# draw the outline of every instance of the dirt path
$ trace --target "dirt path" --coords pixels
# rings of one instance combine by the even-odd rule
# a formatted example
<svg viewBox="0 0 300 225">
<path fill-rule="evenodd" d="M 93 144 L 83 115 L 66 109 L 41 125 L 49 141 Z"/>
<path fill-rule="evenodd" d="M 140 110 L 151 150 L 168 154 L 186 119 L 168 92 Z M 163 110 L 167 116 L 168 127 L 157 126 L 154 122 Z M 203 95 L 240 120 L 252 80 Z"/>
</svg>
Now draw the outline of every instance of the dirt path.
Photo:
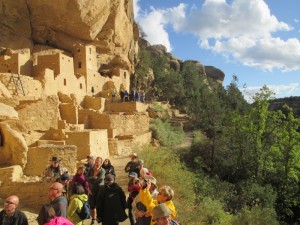
<svg viewBox="0 0 300 225">
<path fill-rule="evenodd" d="M 182 143 L 176 146 L 175 145 L 175 150 L 178 150 L 191 147 L 193 140 L 194 136 L 193 138 L 193 134 L 192 132 L 188 132 L 187 131 L 186 136 Z"/>
</svg>

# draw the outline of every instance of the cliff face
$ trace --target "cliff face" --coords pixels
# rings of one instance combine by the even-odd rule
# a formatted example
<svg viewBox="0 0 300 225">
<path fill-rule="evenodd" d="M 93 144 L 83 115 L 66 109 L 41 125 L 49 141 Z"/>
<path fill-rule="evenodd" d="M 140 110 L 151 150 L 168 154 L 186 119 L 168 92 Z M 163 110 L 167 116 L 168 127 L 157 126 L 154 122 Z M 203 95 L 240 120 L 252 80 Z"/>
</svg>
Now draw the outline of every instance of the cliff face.
<svg viewBox="0 0 300 225">
<path fill-rule="evenodd" d="M 195 64 L 201 74 L 205 74 L 209 77 L 220 83 L 222 83 L 225 77 L 225 76 L 224 72 L 217 68 L 213 66 L 205 66 L 199 62 L 195 60 L 191 60 L 183 61 L 172 55 L 171 53 L 167 52 L 167 50 L 165 46 L 161 45 L 155 45 L 151 46 L 147 41 L 141 38 L 140 37 L 139 44 L 140 48 L 142 49 L 146 49 L 151 53 L 152 57 L 163 57 L 167 59 L 171 69 L 175 71 L 180 71 L 182 68 L 184 63 L 189 61 Z"/>
<path fill-rule="evenodd" d="M 133 4 L 132 0 L 70 0 L 66 1 L 56 0 L 13 0 L 15 1 L 0 0 L 0 27 L 1 31 L 0 42 L 0 47 L 15 49 L 29 48 L 33 50 L 35 45 L 46 45 L 68 51 L 71 51 L 73 45 L 77 43 L 88 44 L 94 44 L 97 48 L 97 53 L 101 54 L 101 62 L 113 66 L 119 66 L 129 70 L 133 70 L 133 64 L 137 50 L 138 31 L 133 18 Z"/>
</svg>

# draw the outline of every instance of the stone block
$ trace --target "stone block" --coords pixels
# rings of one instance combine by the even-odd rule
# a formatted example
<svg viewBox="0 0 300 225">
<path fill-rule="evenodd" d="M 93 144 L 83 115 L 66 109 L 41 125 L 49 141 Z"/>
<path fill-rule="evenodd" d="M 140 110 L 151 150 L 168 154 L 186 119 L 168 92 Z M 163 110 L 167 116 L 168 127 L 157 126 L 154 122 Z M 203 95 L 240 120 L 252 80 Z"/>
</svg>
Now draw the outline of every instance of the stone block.
<svg viewBox="0 0 300 225">
<path fill-rule="evenodd" d="M 43 176 L 45 170 L 50 164 L 50 160 L 52 156 L 56 156 L 60 158 L 62 161 L 63 166 L 68 170 L 70 174 L 74 174 L 76 171 L 77 150 L 77 146 L 73 145 L 67 145 L 63 146 L 59 145 L 46 145 L 48 146 L 43 145 L 45 146 L 35 147 L 29 148 L 28 153 L 28 159 L 27 164 L 24 170 L 24 174 L 28 176 Z"/>
</svg>

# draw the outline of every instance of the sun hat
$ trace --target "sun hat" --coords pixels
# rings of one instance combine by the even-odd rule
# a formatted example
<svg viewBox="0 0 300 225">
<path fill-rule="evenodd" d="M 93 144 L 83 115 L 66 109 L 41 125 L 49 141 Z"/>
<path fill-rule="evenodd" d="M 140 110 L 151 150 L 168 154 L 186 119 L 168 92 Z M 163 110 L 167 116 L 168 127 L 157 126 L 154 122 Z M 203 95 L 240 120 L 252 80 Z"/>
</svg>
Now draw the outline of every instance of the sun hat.
<svg viewBox="0 0 300 225">
<path fill-rule="evenodd" d="M 60 162 L 61 161 L 58 157 L 54 156 L 48 161 L 55 162 Z"/>
<path fill-rule="evenodd" d="M 137 165 L 143 165 L 144 163 L 144 162 L 141 158 L 139 161 L 138 159 Z"/>
<path fill-rule="evenodd" d="M 146 181 L 150 181 L 155 187 L 156 189 L 157 187 L 157 181 L 155 177 L 154 179 L 154 177 L 149 175 L 145 175 L 144 178 Z"/>
<path fill-rule="evenodd" d="M 138 174 L 135 172 L 130 172 L 128 176 L 128 177 L 133 178 L 138 178 Z"/>
<path fill-rule="evenodd" d="M 128 156 L 130 157 L 134 157 L 137 158 L 137 153 L 132 153 Z"/>
<path fill-rule="evenodd" d="M 153 208 L 152 213 L 152 219 L 154 222 L 154 220 L 168 216 L 172 214 L 171 210 L 163 203 L 161 204 L 160 204 Z"/>
</svg>

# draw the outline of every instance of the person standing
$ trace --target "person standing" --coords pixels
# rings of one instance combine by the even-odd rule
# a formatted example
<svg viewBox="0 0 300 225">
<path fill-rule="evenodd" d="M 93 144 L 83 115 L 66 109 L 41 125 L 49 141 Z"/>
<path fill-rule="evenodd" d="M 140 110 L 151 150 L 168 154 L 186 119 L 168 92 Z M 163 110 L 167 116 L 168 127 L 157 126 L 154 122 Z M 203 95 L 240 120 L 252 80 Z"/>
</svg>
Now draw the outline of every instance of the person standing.
<svg viewBox="0 0 300 225">
<path fill-rule="evenodd" d="M 84 171 L 84 175 L 86 176 L 88 175 L 90 170 L 93 168 L 94 164 L 94 157 L 92 156 L 87 156 L 87 162 L 88 163 L 84 164 L 84 169 L 85 167 Z"/>
<path fill-rule="evenodd" d="M 124 192 L 120 186 L 116 183 L 115 182 L 115 178 L 112 174 L 108 174 L 105 178 L 105 182 L 104 186 L 101 187 L 97 196 L 97 218 L 98 222 L 102 222 L 103 225 L 118 225 L 120 221 L 121 222 L 125 221 L 127 219 L 127 215 L 125 211 L 126 207 L 126 196 Z"/>
<path fill-rule="evenodd" d="M 19 204 L 19 199 L 18 197 L 13 195 L 14 196 L 11 196 L 7 197 L 4 203 L 4 208 L 0 213 L 0 224 L 7 225 L 28 225 L 28 220 L 25 214 L 21 211 L 17 209 L 17 208 Z"/>
<path fill-rule="evenodd" d="M 83 203 L 88 201 L 88 197 L 85 193 L 85 191 L 82 185 L 78 183 L 75 183 L 73 187 L 73 194 L 71 197 L 70 206 L 69 204 L 67 218 L 73 223 L 76 225 L 81 225 L 83 224 L 83 220 L 79 217 L 78 213 L 78 211 L 79 213 L 83 206 Z"/>
<path fill-rule="evenodd" d="M 172 211 L 164 204 L 160 204 L 153 208 L 152 213 L 152 220 L 154 223 L 154 225 L 179 225 L 179 223 L 171 218 Z"/>
<path fill-rule="evenodd" d="M 105 175 L 110 174 L 114 175 L 115 176 L 116 176 L 114 166 L 112 165 L 110 160 L 109 159 L 105 159 L 102 165 L 102 167 L 105 171 Z"/>
<path fill-rule="evenodd" d="M 41 225 L 74 225 L 73 223 L 68 220 L 64 217 L 58 216 L 55 215 L 55 212 L 53 208 L 50 204 L 46 204 L 42 206 L 39 212 L 37 219 L 38 224 Z"/>
<path fill-rule="evenodd" d="M 84 166 L 79 166 L 76 173 L 73 177 L 72 181 L 70 182 L 73 184 L 78 183 L 82 185 L 84 189 L 86 194 L 89 194 L 90 192 L 88 181 L 86 179 L 84 175 Z"/>
<path fill-rule="evenodd" d="M 129 156 L 131 160 L 126 164 L 125 169 L 124 169 L 126 173 L 131 174 L 129 173 L 134 172 L 138 174 L 139 177 L 139 169 L 137 168 L 138 164 L 137 159 L 138 157 L 136 153 L 133 153 L 129 155 Z"/>
<path fill-rule="evenodd" d="M 50 203 L 53 207 L 55 211 L 56 216 L 61 216 L 66 218 L 67 217 L 67 213 L 68 201 L 67 199 L 63 194 L 64 189 L 62 184 L 58 182 L 54 182 L 56 183 L 52 183 L 48 191 L 48 195 L 50 200 Z"/>
<path fill-rule="evenodd" d="M 136 224 L 134 225 L 150 225 L 151 223 L 151 216 L 150 212 L 147 212 L 147 207 L 141 202 L 139 194 L 134 198 L 134 200 L 132 204 L 132 213 L 133 215 L 136 219 Z M 153 199 L 156 199 L 158 194 L 157 187 L 157 181 L 155 177 L 146 175 L 144 179 L 145 181 L 149 183 L 149 191 Z"/>
<path fill-rule="evenodd" d="M 91 210 L 91 215 L 92 219 L 91 224 L 94 224 L 96 219 L 96 201 L 98 192 L 101 185 L 104 185 L 105 171 L 101 166 L 102 166 L 102 159 L 101 157 L 97 157 L 95 160 L 94 166 L 93 167 L 89 172 L 86 177 L 87 182 L 88 180 L 90 191 L 89 198 L 89 202 Z"/>
</svg>

